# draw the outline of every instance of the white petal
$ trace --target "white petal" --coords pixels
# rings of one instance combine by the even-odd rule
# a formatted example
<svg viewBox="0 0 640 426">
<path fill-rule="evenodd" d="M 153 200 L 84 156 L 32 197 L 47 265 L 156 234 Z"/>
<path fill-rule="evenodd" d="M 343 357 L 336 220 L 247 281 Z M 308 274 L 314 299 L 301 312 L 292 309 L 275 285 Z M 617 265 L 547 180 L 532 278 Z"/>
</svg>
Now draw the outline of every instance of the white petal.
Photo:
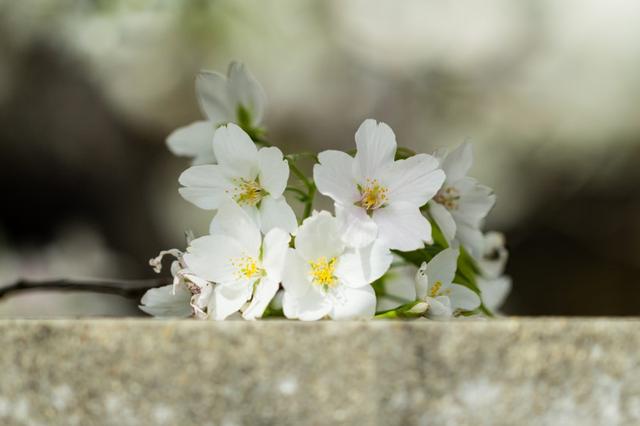
<svg viewBox="0 0 640 426">
<path fill-rule="evenodd" d="M 427 262 L 423 262 L 418 270 L 415 275 L 415 287 L 416 297 L 425 301 L 429 293 L 429 278 L 427 275 L 426 266 L 427 268 Z"/>
<path fill-rule="evenodd" d="M 258 150 L 259 180 L 260 184 L 272 197 L 278 197 L 282 195 L 286 187 L 289 175 L 289 165 L 283 158 L 282 152 L 277 147 L 265 147 Z"/>
<path fill-rule="evenodd" d="M 196 82 L 196 93 L 200 107 L 204 115 L 211 121 L 214 126 L 235 120 L 235 106 L 232 99 L 229 96 L 228 82 L 226 77 L 216 72 L 206 71 L 202 71 L 197 75 Z"/>
<path fill-rule="evenodd" d="M 250 113 L 252 121 L 252 125 L 257 125 L 262 121 L 264 113 L 264 109 L 266 102 L 266 96 L 262 87 L 254 76 L 249 72 L 244 64 L 237 62 L 232 62 L 229 67 L 228 71 L 230 92 L 236 104 L 242 105 Z"/>
<path fill-rule="evenodd" d="M 496 199 L 492 189 L 484 185 L 479 184 L 474 178 L 465 178 L 457 183 L 456 187 L 460 189 L 461 193 L 458 203 L 458 207 L 453 213 L 456 220 L 464 222 L 473 227 L 479 227 L 480 223 L 487 215 L 495 203 Z"/>
<path fill-rule="evenodd" d="M 367 119 L 360 126 L 355 135 L 357 150 L 355 158 L 355 173 L 359 180 L 377 177 L 380 172 L 393 163 L 397 146 L 395 135 L 390 127 L 386 124 L 382 122 L 378 123 L 372 119 Z"/>
<path fill-rule="evenodd" d="M 407 266 L 394 267 L 384 276 L 383 281 L 384 291 L 386 295 L 378 298 L 376 311 L 384 311 L 397 308 L 399 306 L 417 299 L 416 292 L 416 288 L 414 280 L 416 272 L 416 268 L 412 265 L 405 265 Z"/>
<path fill-rule="evenodd" d="M 283 312 L 287 318 L 294 319 L 299 319 L 305 321 L 313 321 L 318 320 L 328 315 L 332 308 L 331 304 L 327 298 L 322 296 L 321 293 L 310 289 L 311 290 L 298 297 L 286 290 L 283 299 Z"/>
<path fill-rule="evenodd" d="M 438 168 L 438 161 L 432 156 L 425 154 L 419 154 L 407 159 L 394 162 L 388 171 L 385 176 L 385 181 L 388 186 L 389 193 L 388 198 L 390 203 L 399 202 L 407 202 L 419 207 L 427 203 L 438 191 L 441 187 L 445 179 L 444 172 Z"/>
<path fill-rule="evenodd" d="M 216 160 L 213 150 L 213 145 L 214 125 L 209 121 L 197 121 L 186 126 L 181 127 L 173 131 L 167 138 L 167 144 L 170 151 L 175 155 L 189 157 L 193 158 L 193 164 L 215 164 Z"/>
<path fill-rule="evenodd" d="M 353 170 L 354 158 L 343 152 L 334 150 L 327 150 L 318 155 L 319 164 L 316 164 L 313 169 L 314 181 L 320 193 L 331 198 L 336 201 L 346 204 L 352 204 L 359 200 L 359 193 L 357 189 L 357 184 L 353 176 Z"/>
<path fill-rule="evenodd" d="M 340 258 L 336 268 L 335 274 L 346 286 L 354 288 L 362 287 L 375 281 L 387 272 L 391 264 L 393 257 L 391 253 L 387 247 L 379 241 L 375 241 L 371 244 L 363 248 L 355 249 L 351 249 L 344 253 Z"/>
<path fill-rule="evenodd" d="M 428 312 L 428 316 L 434 318 L 447 318 L 452 316 L 453 312 L 451 307 L 449 298 L 446 296 L 439 296 L 435 298 L 428 297 L 427 301 L 429 305 Z"/>
<path fill-rule="evenodd" d="M 213 145 L 214 152 L 219 164 L 224 165 L 236 172 L 236 176 L 248 179 L 256 179 L 258 172 L 258 151 L 254 143 L 246 132 L 232 122 L 225 126 L 221 126 L 214 132 Z"/>
<path fill-rule="evenodd" d="M 440 282 L 442 286 L 442 289 L 452 283 L 457 269 L 457 261 L 459 254 L 459 250 L 448 248 L 439 253 L 433 258 L 428 263 L 425 270 L 428 280 L 430 289 L 436 282 Z"/>
<path fill-rule="evenodd" d="M 299 298 L 306 294 L 311 288 L 312 284 L 309 280 L 308 267 L 308 263 L 301 257 L 299 255 L 298 251 L 293 249 L 288 249 L 286 257 L 285 267 L 283 272 L 282 283 L 286 293 L 287 293 L 295 299 Z"/>
<path fill-rule="evenodd" d="M 470 289 L 464 286 L 453 283 L 450 288 L 449 298 L 451 303 L 452 310 L 460 309 L 469 311 L 470 310 L 474 310 L 480 306 L 480 297 L 474 292 Z"/>
<path fill-rule="evenodd" d="M 185 187 L 179 189 L 179 193 L 188 201 L 203 209 L 215 209 L 230 198 L 226 193 L 231 189 L 233 185 L 224 167 L 217 165 L 200 165 L 191 167 L 182 173 L 179 178 L 179 183 Z"/>
<path fill-rule="evenodd" d="M 412 204 L 406 203 L 395 203 L 374 211 L 373 218 L 379 229 L 379 238 L 391 249 L 397 249 L 403 251 L 412 251 L 423 247 L 425 243 L 432 243 L 431 226 L 429 222 L 421 213 L 418 207 Z"/>
<path fill-rule="evenodd" d="M 455 238 L 456 230 L 456 224 L 453 217 L 449 211 L 442 205 L 434 201 L 429 201 L 429 212 L 431 216 L 434 220 L 442 232 L 447 242 L 450 243 Z"/>
<path fill-rule="evenodd" d="M 293 210 L 284 197 L 275 198 L 271 196 L 267 196 L 261 200 L 259 209 L 260 213 L 260 222 L 262 231 L 266 233 L 273 229 L 278 228 L 282 229 L 292 234 L 297 229 L 297 219 Z"/>
<path fill-rule="evenodd" d="M 187 289 L 182 286 L 177 286 L 174 295 L 173 285 L 161 286 L 163 287 L 149 289 L 143 296 L 139 308 L 148 314 L 159 317 L 188 317 L 192 315 L 192 309 L 190 305 L 191 294 Z"/>
<path fill-rule="evenodd" d="M 314 212 L 312 216 L 304 220 L 301 226 L 297 229 L 295 243 L 297 251 L 302 258 L 309 261 L 314 261 L 320 257 L 324 256 L 328 259 L 334 257 L 340 256 L 344 250 L 344 244 L 341 239 L 337 220 L 326 211 Z"/>
<path fill-rule="evenodd" d="M 441 164 L 442 169 L 444 170 L 447 177 L 447 182 L 456 182 L 466 176 L 471 167 L 473 160 L 472 146 L 468 143 L 463 143 L 447 155 L 443 160 Z"/>
<path fill-rule="evenodd" d="M 463 223 L 459 223 L 457 226 L 456 238 L 467 250 L 474 258 L 480 257 L 484 250 L 484 238 L 482 232 L 477 228 L 469 226 Z"/>
<path fill-rule="evenodd" d="M 243 318 L 249 320 L 253 320 L 261 317 L 278 290 L 280 282 L 269 279 L 261 279 L 256 287 L 251 301 L 248 307 L 243 311 Z"/>
<path fill-rule="evenodd" d="M 259 228 L 244 210 L 233 201 L 228 201 L 219 208 L 217 213 L 210 225 L 210 235 L 224 235 L 234 240 L 251 256 L 256 257 L 259 251 L 262 240 Z"/>
<path fill-rule="evenodd" d="M 289 248 L 290 236 L 287 232 L 281 229 L 276 228 L 266 233 L 268 234 L 264 237 L 263 248 L 263 252 L 262 265 L 266 271 L 267 277 L 271 280 L 277 283 L 280 283 L 285 265 L 287 254 Z"/>
<path fill-rule="evenodd" d="M 225 235 L 218 234 L 200 237 L 192 241 L 183 257 L 183 260 L 188 269 L 197 275 L 209 281 L 220 283 L 226 283 L 233 282 L 237 280 L 236 268 L 231 264 L 233 259 L 239 258 L 247 255 L 246 251 L 236 240 Z"/>
<path fill-rule="evenodd" d="M 374 290 L 370 285 L 365 287 L 354 289 L 345 287 L 343 292 L 344 300 L 334 302 L 333 308 L 329 315 L 332 319 L 337 320 L 364 319 L 374 318 L 376 306 L 376 298 Z"/>
<path fill-rule="evenodd" d="M 237 283 L 225 285 L 220 285 L 216 286 L 209 306 L 209 313 L 212 318 L 216 320 L 224 320 L 230 315 L 240 310 L 251 296 L 253 288 L 252 283 L 246 281 Z"/>
<path fill-rule="evenodd" d="M 351 247 L 363 247 L 372 243 L 378 235 L 378 226 L 371 217 L 369 217 L 364 209 L 360 207 L 352 205 L 348 205 L 335 204 L 336 217 L 339 224 L 340 233 L 344 242 Z"/>
<path fill-rule="evenodd" d="M 512 287 L 512 282 L 510 277 L 504 276 L 492 280 L 488 280 L 478 277 L 477 282 L 481 292 L 482 300 L 485 306 L 492 311 L 498 309 L 504 302 Z"/>
</svg>

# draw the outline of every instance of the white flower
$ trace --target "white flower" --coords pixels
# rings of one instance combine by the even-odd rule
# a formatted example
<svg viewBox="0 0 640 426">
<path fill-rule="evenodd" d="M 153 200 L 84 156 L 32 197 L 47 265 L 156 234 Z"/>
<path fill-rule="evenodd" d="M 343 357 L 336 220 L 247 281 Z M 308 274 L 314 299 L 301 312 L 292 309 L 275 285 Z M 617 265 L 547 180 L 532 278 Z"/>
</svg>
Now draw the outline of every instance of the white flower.
<svg viewBox="0 0 640 426">
<path fill-rule="evenodd" d="M 314 212 L 312 216 L 306 219 L 296 232 L 295 249 L 289 249 L 283 283 L 284 289 L 283 306 L 284 314 L 289 318 L 298 318 L 302 320 L 315 320 L 328 316 L 335 319 L 372 318 L 375 313 L 376 303 L 375 294 L 370 284 L 384 274 L 388 269 L 392 259 L 390 252 L 378 242 L 361 249 L 348 249 L 340 237 L 339 225 L 337 220 L 327 212 Z"/>
<path fill-rule="evenodd" d="M 485 234 L 483 238 L 483 252 L 481 256 L 477 261 L 478 265 L 483 276 L 487 278 L 497 278 L 503 274 L 508 258 L 508 252 L 505 245 L 505 238 L 503 234 L 498 232 L 493 231 Z"/>
<path fill-rule="evenodd" d="M 286 201 L 283 194 L 289 177 L 289 167 L 280 150 L 274 147 L 264 147 L 258 150 L 246 132 L 233 123 L 217 128 L 213 140 L 213 148 L 218 161 L 217 165 L 200 165 L 189 168 L 180 176 L 179 181 L 184 187 L 180 189 L 180 195 L 202 209 L 217 209 L 228 200 L 232 199 L 245 210 L 265 233 L 277 226 L 291 233 L 297 226 L 295 214 Z"/>
<path fill-rule="evenodd" d="M 428 304 L 427 316 L 434 318 L 446 318 L 454 316 L 459 310 L 468 311 L 478 308 L 480 304 L 480 299 L 477 294 L 465 286 L 453 282 L 457 266 L 458 250 L 449 248 L 439 253 L 427 263 L 423 263 L 416 275 L 416 293 L 418 298 Z"/>
<path fill-rule="evenodd" d="M 266 97 L 262 88 L 242 63 L 232 62 L 229 67 L 228 76 L 209 71 L 203 71 L 198 74 L 196 81 L 196 91 L 200 107 L 207 120 L 197 121 L 187 126 L 179 128 L 172 132 L 167 139 L 167 144 L 171 152 L 179 156 L 193 157 L 193 164 L 214 164 L 216 160 L 211 144 L 215 129 L 220 125 L 232 122 L 239 124 L 248 130 L 258 128 L 263 118 L 265 101 Z"/>
<path fill-rule="evenodd" d="M 447 176 L 444 184 L 436 196 L 429 203 L 429 212 L 440 228 L 449 243 L 458 242 L 464 246 L 473 257 L 478 257 L 482 251 L 483 241 L 483 236 L 480 228 L 483 220 L 495 203 L 495 196 L 490 188 L 480 184 L 474 179 L 466 176 L 473 162 L 472 146 L 466 142 L 448 154 L 441 153 L 436 155 L 440 158 L 440 165 Z"/>
<path fill-rule="evenodd" d="M 481 277 L 477 277 L 477 284 L 480 291 L 483 304 L 491 311 L 495 313 L 503 304 L 511 289 L 512 285 L 512 281 L 510 277 L 504 275 L 496 278 L 489 279 Z"/>
<path fill-rule="evenodd" d="M 420 207 L 426 204 L 436 193 L 444 181 L 444 174 L 435 158 L 426 154 L 419 154 L 405 160 L 394 161 L 397 146 L 394 133 L 388 125 L 369 119 L 363 122 L 355 136 L 357 152 L 354 158 L 342 152 L 331 150 L 319 153 L 319 163 L 314 168 L 314 179 L 319 191 L 334 200 L 337 216 L 341 223 L 340 232 L 348 243 L 355 247 L 365 247 L 378 238 L 389 248 L 408 251 L 417 249 L 432 241 L 430 224 L 420 211 Z"/>
<path fill-rule="evenodd" d="M 181 317 L 194 316 L 199 319 L 206 319 L 208 315 L 207 311 L 213 289 L 213 284 L 195 274 L 186 267 L 183 261 L 183 253 L 176 249 L 163 251 L 155 258 L 150 260 L 150 264 L 156 273 L 160 273 L 162 268 L 161 262 L 165 255 L 172 255 L 177 259 L 171 263 L 171 273 L 174 278 L 173 284 L 148 290 L 143 296 L 139 308 L 150 315 L 161 317 Z"/>
<path fill-rule="evenodd" d="M 244 319 L 253 319 L 261 317 L 265 309 L 278 290 L 285 262 L 290 235 L 278 227 L 269 231 L 263 239 L 259 229 L 248 215 L 235 202 L 227 202 L 220 207 L 211 224 L 210 235 L 194 239 L 183 257 L 185 265 L 198 276 L 216 283 L 208 310 L 209 315 L 218 320 L 224 319 L 235 312 L 242 310 Z"/>
</svg>

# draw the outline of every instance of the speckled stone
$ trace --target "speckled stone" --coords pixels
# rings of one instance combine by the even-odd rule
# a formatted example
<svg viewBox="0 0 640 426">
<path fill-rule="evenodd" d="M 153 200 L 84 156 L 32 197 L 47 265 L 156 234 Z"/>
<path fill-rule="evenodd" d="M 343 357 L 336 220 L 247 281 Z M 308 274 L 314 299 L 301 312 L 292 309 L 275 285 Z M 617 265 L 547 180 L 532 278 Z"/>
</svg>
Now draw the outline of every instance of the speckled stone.
<svg viewBox="0 0 640 426">
<path fill-rule="evenodd" d="M 332 322 L 307 323 L 280 321 L 214 323 L 213 321 L 106 320 L 0 320 L 0 425 L 320 425 L 331 424 L 376 425 L 640 425 L 640 321 L 615 319 L 515 319 L 445 322 L 414 321 Z"/>
</svg>

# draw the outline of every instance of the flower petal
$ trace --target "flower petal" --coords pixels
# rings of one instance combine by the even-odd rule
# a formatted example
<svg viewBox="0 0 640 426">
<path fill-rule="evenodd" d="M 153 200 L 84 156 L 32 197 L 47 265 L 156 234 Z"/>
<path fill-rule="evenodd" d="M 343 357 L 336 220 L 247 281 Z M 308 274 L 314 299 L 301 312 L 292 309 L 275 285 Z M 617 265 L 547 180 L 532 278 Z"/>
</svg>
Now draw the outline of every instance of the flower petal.
<svg viewBox="0 0 640 426">
<path fill-rule="evenodd" d="M 293 233 L 297 227 L 297 219 L 293 210 L 284 197 L 275 198 L 271 196 L 267 196 L 261 201 L 259 210 L 260 214 L 260 222 L 262 231 L 266 233 L 273 229 L 278 228 L 285 230 L 289 233 Z"/>
<path fill-rule="evenodd" d="M 253 288 L 252 282 L 246 281 L 242 281 L 236 283 L 216 286 L 208 308 L 210 317 L 216 320 L 224 320 L 230 315 L 240 310 L 247 301 L 251 297 Z"/>
<path fill-rule="evenodd" d="M 282 152 L 277 147 L 265 147 L 258 150 L 259 180 L 260 184 L 272 197 L 278 197 L 282 195 L 286 187 L 289 175 L 289 166 L 286 160 L 284 160 Z"/>
<path fill-rule="evenodd" d="M 353 288 L 362 287 L 373 282 L 385 274 L 388 270 L 391 264 L 393 257 L 388 248 L 381 241 L 377 240 L 368 246 L 357 249 L 350 249 L 341 256 L 336 268 L 335 275 L 347 286 Z"/>
<path fill-rule="evenodd" d="M 243 312 L 243 319 L 252 320 L 262 317 L 265 310 L 277 292 L 279 287 L 279 282 L 268 278 L 262 278 L 256 287 L 252 299 L 249 305 Z"/>
<path fill-rule="evenodd" d="M 232 99 L 230 98 L 227 78 L 223 75 L 219 73 L 210 71 L 201 71 L 196 78 L 196 92 L 200 108 L 203 114 L 211 121 L 214 126 L 235 120 L 235 106 Z"/>
<path fill-rule="evenodd" d="M 216 209 L 223 203 L 229 199 L 227 192 L 232 187 L 232 183 L 224 167 L 217 165 L 200 165 L 191 167 L 182 173 L 179 178 L 179 183 L 185 187 L 178 189 L 183 198 L 188 201 L 203 209 Z"/>
<path fill-rule="evenodd" d="M 219 164 L 223 165 L 236 172 L 235 176 L 247 179 L 256 179 L 258 172 L 258 151 L 254 143 L 246 132 L 232 122 L 225 126 L 221 126 L 215 131 L 213 141 L 213 149 Z"/>
<path fill-rule="evenodd" d="M 379 230 L 378 237 L 391 249 L 397 249 L 403 251 L 412 251 L 423 247 L 425 243 L 432 243 L 431 227 L 430 223 L 421 213 L 418 207 L 412 204 L 406 203 L 394 203 L 375 211 L 373 215 L 373 220 L 377 225 Z"/>
<path fill-rule="evenodd" d="M 357 189 L 357 184 L 353 176 L 353 170 L 354 158 L 343 152 L 334 150 L 328 150 L 320 153 L 318 156 L 319 163 L 314 166 L 313 171 L 314 181 L 320 193 L 344 204 L 352 204 L 359 200 L 359 193 Z"/>
<path fill-rule="evenodd" d="M 504 302 L 512 287 L 512 282 L 510 277 L 506 276 L 502 276 L 495 279 L 489 280 L 479 277 L 478 276 L 477 283 L 481 293 L 482 301 L 487 308 L 493 311 L 499 308 Z"/>
<path fill-rule="evenodd" d="M 343 300 L 334 302 L 333 308 L 329 314 L 332 319 L 337 320 L 364 319 L 374 318 L 376 306 L 376 298 L 375 293 L 372 287 L 369 285 L 361 288 L 349 288 L 345 287 L 343 290 Z"/>
<path fill-rule="evenodd" d="M 472 166 L 473 158 L 472 145 L 469 143 L 463 143 L 450 152 L 442 159 L 441 166 L 447 177 L 447 182 L 454 183 L 466 176 Z"/>
<path fill-rule="evenodd" d="M 263 255 L 262 264 L 266 272 L 268 278 L 276 283 L 280 283 L 285 265 L 289 244 L 291 238 L 288 232 L 281 229 L 275 228 L 268 232 L 264 238 L 263 247 Z"/>
<path fill-rule="evenodd" d="M 383 284 L 385 295 L 378 298 L 376 310 L 378 312 L 397 308 L 399 306 L 417 299 L 416 292 L 416 288 L 414 278 L 416 274 L 416 269 L 412 264 L 399 267 L 393 267 L 383 278 Z"/>
<path fill-rule="evenodd" d="M 390 203 L 399 202 L 406 202 L 421 207 L 434 197 L 442 185 L 445 179 L 445 175 L 443 171 L 438 168 L 438 161 L 432 156 L 425 154 L 419 154 L 404 160 L 395 161 L 386 174 L 384 180 L 388 186 L 389 192 L 388 198 Z"/>
<path fill-rule="evenodd" d="M 445 296 L 439 296 L 435 298 L 428 297 L 427 300 L 429 307 L 427 313 L 428 317 L 433 318 L 437 318 L 442 319 L 451 317 L 453 313 L 451 306 L 449 297 Z"/>
<path fill-rule="evenodd" d="M 460 189 L 461 195 L 458 203 L 458 207 L 453 213 L 454 217 L 459 221 L 464 222 L 474 227 L 479 227 L 480 223 L 484 219 L 495 204 L 496 197 L 492 189 L 484 185 L 479 184 L 474 178 L 464 178 L 455 185 Z"/>
<path fill-rule="evenodd" d="M 177 286 L 174 293 L 174 285 L 169 285 L 150 289 L 143 295 L 139 308 L 147 314 L 158 317 L 188 317 L 192 315 L 192 309 L 190 305 L 191 294 L 187 289 L 182 286 Z"/>
<path fill-rule="evenodd" d="M 219 208 L 217 213 L 210 225 L 210 235 L 224 235 L 234 240 L 246 251 L 249 256 L 257 257 L 262 241 L 260 231 L 254 222 L 244 210 L 233 201 L 228 201 Z"/>
<path fill-rule="evenodd" d="M 344 242 L 351 247 L 363 247 L 372 243 L 378 235 L 378 226 L 371 217 L 369 217 L 364 209 L 360 207 L 352 205 L 344 205 L 336 203 L 335 206 L 336 217 L 339 224 L 340 233 Z"/>
<path fill-rule="evenodd" d="M 298 250 L 288 249 L 282 279 L 282 283 L 286 293 L 287 293 L 295 299 L 301 298 L 303 296 L 311 289 L 312 285 L 309 279 L 307 262 L 300 256 Z"/>
<path fill-rule="evenodd" d="M 305 321 L 313 321 L 318 320 L 328 315 L 332 308 L 332 306 L 328 299 L 319 292 L 310 288 L 306 293 L 298 297 L 291 293 L 285 290 L 283 298 L 283 311 L 286 317 L 292 319 L 299 319 Z"/>
<path fill-rule="evenodd" d="M 449 211 L 442 205 L 434 201 L 429 201 L 429 213 L 440 229 L 446 239 L 447 243 L 451 243 L 451 241 L 455 238 L 456 232 L 457 227 L 453 217 Z"/>
<path fill-rule="evenodd" d="M 259 124 L 263 118 L 266 101 L 266 96 L 264 90 L 257 80 L 248 70 L 244 64 L 235 61 L 230 64 L 228 72 L 228 82 L 231 95 L 237 105 L 241 105 L 251 114 L 251 124 L 255 126 Z"/>
<path fill-rule="evenodd" d="M 481 302 L 479 296 L 473 291 L 465 286 L 453 283 L 450 288 L 449 298 L 451 303 L 451 307 L 453 310 L 460 309 L 468 311 L 473 310 L 479 307 Z"/>
<path fill-rule="evenodd" d="M 308 261 L 312 260 L 314 261 L 320 257 L 330 258 L 340 256 L 344 250 L 344 244 L 341 239 L 337 220 L 327 211 L 314 212 L 312 216 L 306 219 L 298 229 L 296 233 L 296 249 L 300 257 Z"/>
<path fill-rule="evenodd" d="M 188 157 L 192 157 L 194 165 L 199 164 L 215 164 L 216 162 L 212 144 L 213 143 L 214 127 L 210 121 L 197 121 L 186 126 L 174 130 L 167 138 L 166 142 L 169 149 L 174 155 Z"/>
<path fill-rule="evenodd" d="M 484 238 L 482 232 L 478 228 L 470 226 L 464 223 L 458 223 L 457 226 L 456 239 L 465 247 L 472 257 L 477 258 L 482 255 L 484 248 Z"/>
<path fill-rule="evenodd" d="M 219 234 L 204 236 L 193 240 L 184 255 L 183 260 L 188 269 L 196 275 L 213 282 L 220 283 L 227 283 L 237 281 L 236 269 L 232 264 L 232 259 L 239 258 L 247 255 L 246 250 L 240 245 L 238 241 L 228 236 Z"/>
<path fill-rule="evenodd" d="M 393 163 L 397 146 L 395 135 L 390 127 L 386 124 L 382 122 L 378 123 L 372 119 L 367 119 L 360 126 L 355 135 L 357 150 L 355 157 L 355 176 L 362 180 L 369 178 L 374 178 L 378 176 L 380 172 Z"/>
<path fill-rule="evenodd" d="M 453 281 L 457 267 L 457 260 L 460 252 L 456 249 L 448 248 L 435 255 L 427 264 L 425 272 L 429 283 L 429 290 L 436 282 L 440 282 L 443 288 L 449 286 Z"/>
</svg>

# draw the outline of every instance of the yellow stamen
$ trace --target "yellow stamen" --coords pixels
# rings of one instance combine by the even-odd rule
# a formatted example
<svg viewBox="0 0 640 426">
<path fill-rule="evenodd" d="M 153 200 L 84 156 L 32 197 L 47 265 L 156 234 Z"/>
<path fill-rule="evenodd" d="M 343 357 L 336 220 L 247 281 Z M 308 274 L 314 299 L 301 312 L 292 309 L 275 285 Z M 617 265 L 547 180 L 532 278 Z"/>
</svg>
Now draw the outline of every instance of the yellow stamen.
<svg viewBox="0 0 640 426">
<path fill-rule="evenodd" d="M 309 261 L 310 269 L 310 273 L 313 283 L 326 288 L 334 286 L 337 282 L 337 281 L 334 275 L 337 259 L 335 257 L 328 259 L 323 256 L 314 261 Z"/>
<path fill-rule="evenodd" d="M 260 267 L 258 261 L 252 257 L 248 256 L 237 258 L 232 260 L 232 266 L 236 269 L 235 274 L 237 279 L 249 279 L 261 276 L 264 274 L 264 270 Z"/>
<path fill-rule="evenodd" d="M 238 204 L 243 205 L 254 206 L 258 204 L 266 194 L 266 192 L 257 181 L 240 178 L 234 180 L 235 186 L 233 190 L 232 197 Z"/>
<path fill-rule="evenodd" d="M 437 280 L 431 288 L 429 294 L 430 297 L 437 297 L 442 286 L 442 282 Z"/>
<path fill-rule="evenodd" d="M 358 189 L 360 190 L 361 197 L 360 201 L 356 204 L 364 208 L 365 210 L 370 211 L 374 210 L 383 206 L 387 200 L 388 189 L 380 184 L 380 182 L 376 179 L 371 179 L 367 178 L 365 186 L 358 185 Z"/>
</svg>

